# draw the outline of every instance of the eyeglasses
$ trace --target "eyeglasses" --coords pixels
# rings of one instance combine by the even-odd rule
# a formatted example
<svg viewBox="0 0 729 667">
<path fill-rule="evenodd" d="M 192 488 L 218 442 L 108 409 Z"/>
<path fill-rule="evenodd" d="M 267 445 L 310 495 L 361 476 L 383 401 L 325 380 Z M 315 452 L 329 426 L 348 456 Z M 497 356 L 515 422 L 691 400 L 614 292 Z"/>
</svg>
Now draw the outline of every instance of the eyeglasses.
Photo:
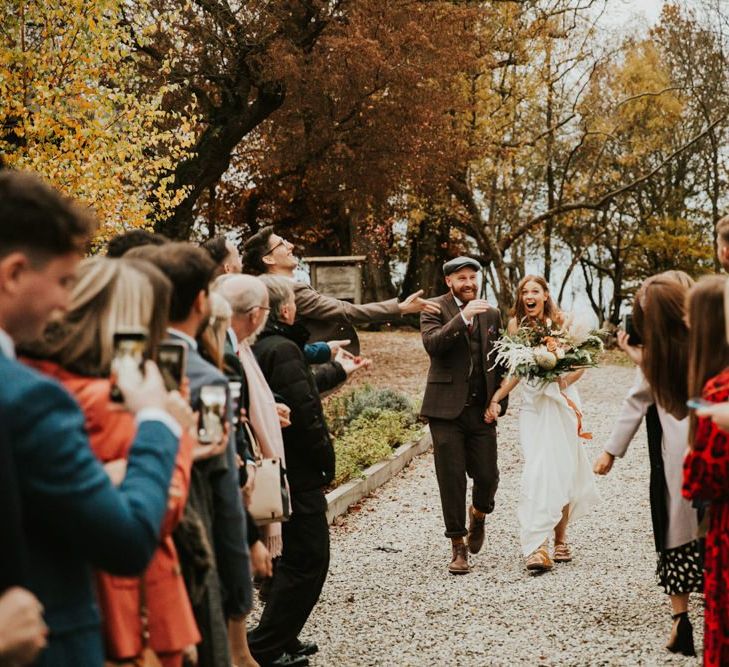
<svg viewBox="0 0 729 667">
<path fill-rule="evenodd" d="M 279 247 L 283 245 L 287 245 L 289 243 L 284 239 L 283 238 L 276 244 L 266 253 L 262 256 L 266 256 L 272 253 Z"/>
<path fill-rule="evenodd" d="M 247 313 L 253 310 L 258 309 L 264 310 L 266 311 L 270 311 L 270 307 L 262 306 L 253 306 L 243 311 L 243 312 Z"/>
</svg>

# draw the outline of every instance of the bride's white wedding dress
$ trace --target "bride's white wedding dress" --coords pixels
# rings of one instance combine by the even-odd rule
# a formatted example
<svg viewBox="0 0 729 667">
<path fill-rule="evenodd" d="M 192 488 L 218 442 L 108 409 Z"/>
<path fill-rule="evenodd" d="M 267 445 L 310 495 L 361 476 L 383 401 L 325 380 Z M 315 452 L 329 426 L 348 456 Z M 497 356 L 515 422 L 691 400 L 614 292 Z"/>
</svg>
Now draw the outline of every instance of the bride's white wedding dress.
<svg viewBox="0 0 729 667">
<path fill-rule="evenodd" d="M 562 509 L 568 504 L 570 521 L 584 515 L 599 499 L 591 465 L 578 431 L 578 420 L 576 412 L 568 403 L 563 393 L 580 410 L 580 398 L 574 384 L 562 392 L 556 382 L 544 384 L 522 381 L 523 401 L 519 416 L 520 441 L 525 460 L 521 484 L 521 491 L 518 512 L 522 550 L 525 556 L 530 554 L 551 536 L 562 515 Z"/>
</svg>

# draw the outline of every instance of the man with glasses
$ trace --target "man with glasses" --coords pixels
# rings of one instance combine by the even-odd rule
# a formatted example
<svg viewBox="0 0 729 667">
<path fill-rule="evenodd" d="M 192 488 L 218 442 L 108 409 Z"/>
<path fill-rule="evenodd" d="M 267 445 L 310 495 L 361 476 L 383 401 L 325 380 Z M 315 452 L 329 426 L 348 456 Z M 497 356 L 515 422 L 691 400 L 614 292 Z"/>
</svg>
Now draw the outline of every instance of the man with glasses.
<svg viewBox="0 0 729 667">
<path fill-rule="evenodd" d="M 310 332 L 312 341 L 330 341 L 334 339 L 349 339 L 351 342 L 347 349 L 354 354 L 359 354 L 359 341 L 353 325 L 390 320 L 409 314 L 424 312 L 439 313 L 441 308 L 435 303 L 422 298 L 422 290 L 411 295 L 401 302 L 396 299 L 366 304 L 354 304 L 321 294 L 309 285 L 301 282 L 293 283 L 298 318 Z M 299 261 L 295 255 L 293 244 L 274 233 L 272 226 L 267 226 L 247 240 L 244 246 L 244 267 L 253 273 L 279 275 L 294 280 L 294 273 Z"/>
</svg>

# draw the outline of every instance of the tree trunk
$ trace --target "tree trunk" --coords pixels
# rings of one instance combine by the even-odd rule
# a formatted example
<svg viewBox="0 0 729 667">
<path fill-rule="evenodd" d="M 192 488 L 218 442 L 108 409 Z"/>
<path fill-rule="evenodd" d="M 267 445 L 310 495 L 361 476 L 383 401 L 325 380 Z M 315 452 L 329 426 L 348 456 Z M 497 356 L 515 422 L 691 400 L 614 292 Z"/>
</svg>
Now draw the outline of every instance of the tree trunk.
<svg viewBox="0 0 729 667">
<path fill-rule="evenodd" d="M 447 290 L 443 276 L 442 265 L 448 258 L 448 248 L 449 232 L 448 225 L 437 218 L 427 216 L 424 220 L 408 232 L 409 250 L 409 256 L 405 274 L 401 289 L 401 296 L 405 297 L 420 289 L 424 290 L 424 296 L 429 297 L 444 294 Z"/>
</svg>

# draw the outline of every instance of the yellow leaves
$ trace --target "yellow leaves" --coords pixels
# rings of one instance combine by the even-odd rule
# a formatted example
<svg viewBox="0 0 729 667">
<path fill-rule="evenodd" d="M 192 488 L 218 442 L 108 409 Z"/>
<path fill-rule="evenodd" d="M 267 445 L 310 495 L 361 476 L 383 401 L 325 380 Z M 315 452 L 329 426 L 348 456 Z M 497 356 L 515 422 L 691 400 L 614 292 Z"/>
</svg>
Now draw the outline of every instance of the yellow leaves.
<svg viewBox="0 0 729 667">
<path fill-rule="evenodd" d="M 58 187 L 93 206 L 102 223 L 101 236 L 121 226 L 143 226 L 154 218 L 155 211 L 169 211 L 185 194 L 173 191 L 170 171 L 194 141 L 194 118 L 190 110 L 172 116 L 161 109 L 162 94 L 139 94 L 134 63 L 129 60 L 129 36 L 118 22 L 122 0 L 35 0 L 24 2 L 22 16 L 15 11 L 17 0 L 0 0 L 0 10 L 5 19 L 0 40 L 0 124 L 7 134 L 0 134 L 0 150 L 9 166 L 39 172 Z"/>
</svg>

